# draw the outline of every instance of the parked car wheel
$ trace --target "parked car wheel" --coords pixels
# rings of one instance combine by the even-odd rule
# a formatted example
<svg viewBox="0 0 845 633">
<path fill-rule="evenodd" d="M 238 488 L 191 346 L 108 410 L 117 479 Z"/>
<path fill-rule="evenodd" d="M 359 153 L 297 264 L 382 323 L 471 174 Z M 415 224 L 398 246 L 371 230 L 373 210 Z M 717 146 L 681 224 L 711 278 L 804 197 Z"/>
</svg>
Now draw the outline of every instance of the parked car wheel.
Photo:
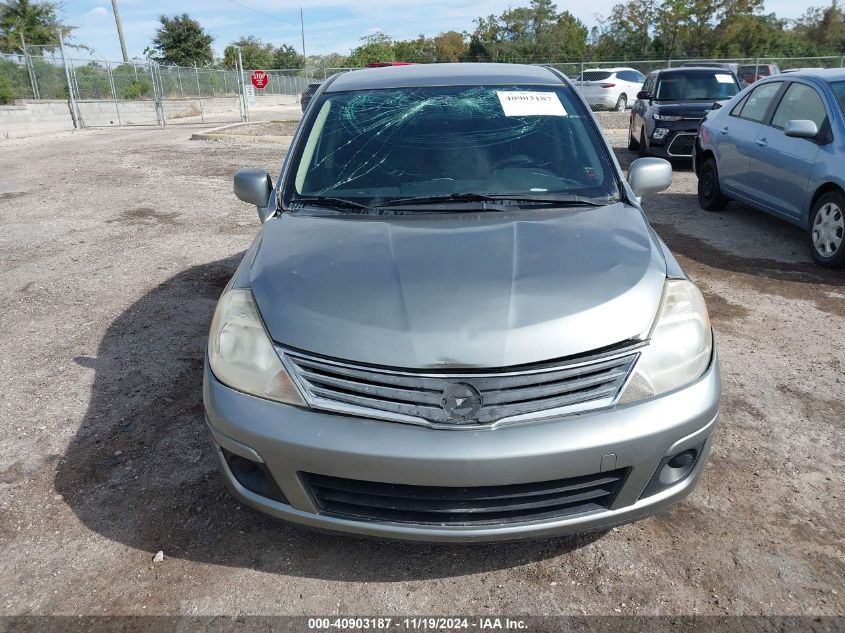
<svg viewBox="0 0 845 633">
<path fill-rule="evenodd" d="M 629 125 L 629 129 L 628 150 L 631 151 L 637 151 L 640 146 L 638 141 L 634 138 L 633 129 L 633 122 Z"/>
<path fill-rule="evenodd" d="M 698 176 L 698 202 L 702 209 L 709 211 L 719 211 L 724 209 L 728 203 L 728 199 L 722 194 L 719 183 L 717 166 L 714 158 L 708 158 L 701 166 Z"/>
<path fill-rule="evenodd" d="M 641 128 L 639 140 L 638 144 L 639 156 L 642 157 L 648 157 L 648 149 L 646 144 L 645 133 L 644 128 Z"/>
<path fill-rule="evenodd" d="M 618 99 L 615 107 L 615 111 L 620 112 L 624 112 L 627 108 L 627 97 L 625 94 L 621 94 Z"/>
<path fill-rule="evenodd" d="M 814 206 L 811 215 L 809 238 L 811 254 L 816 262 L 822 265 L 834 268 L 845 268 L 845 195 L 838 192 L 830 192 L 820 197 Z"/>
</svg>

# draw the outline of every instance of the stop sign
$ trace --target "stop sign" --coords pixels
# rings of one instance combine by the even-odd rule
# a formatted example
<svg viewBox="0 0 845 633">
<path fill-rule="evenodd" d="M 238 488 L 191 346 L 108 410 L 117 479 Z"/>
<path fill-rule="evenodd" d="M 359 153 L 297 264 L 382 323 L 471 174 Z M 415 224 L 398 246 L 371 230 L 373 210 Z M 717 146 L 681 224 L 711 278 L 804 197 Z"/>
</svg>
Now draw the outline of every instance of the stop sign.
<svg viewBox="0 0 845 633">
<path fill-rule="evenodd" d="M 251 83 L 258 89 L 264 89 L 269 82 L 269 75 L 265 71 L 261 70 L 254 70 L 251 76 Z"/>
</svg>

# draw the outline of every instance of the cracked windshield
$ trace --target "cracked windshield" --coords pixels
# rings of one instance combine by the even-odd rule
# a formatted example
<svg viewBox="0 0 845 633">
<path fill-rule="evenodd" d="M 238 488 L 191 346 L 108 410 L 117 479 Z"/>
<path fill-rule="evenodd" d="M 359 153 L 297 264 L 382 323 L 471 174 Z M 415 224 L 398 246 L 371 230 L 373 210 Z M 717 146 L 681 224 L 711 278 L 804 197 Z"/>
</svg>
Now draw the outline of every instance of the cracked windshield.
<svg viewBox="0 0 845 633">
<path fill-rule="evenodd" d="M 321 198 L 368 207 L 413 202 L 434 197 L 466 202 L 472 196 L 524 200 L 567 200 L 602 205 L 619 198 L 612 164 L 587 113 L 566 88 L 538 86 L 448 86 L 327 93 L 312 115 L 289 174 L 286 201 L 290 204 Z"/>
</svg>

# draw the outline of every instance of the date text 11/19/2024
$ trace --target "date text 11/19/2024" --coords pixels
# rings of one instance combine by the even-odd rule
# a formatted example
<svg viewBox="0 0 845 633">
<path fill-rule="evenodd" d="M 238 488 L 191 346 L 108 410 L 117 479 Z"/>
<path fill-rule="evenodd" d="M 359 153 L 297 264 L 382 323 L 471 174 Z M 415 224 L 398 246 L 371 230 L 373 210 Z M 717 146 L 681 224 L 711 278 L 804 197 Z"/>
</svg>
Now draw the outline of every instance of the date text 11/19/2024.
<svg viewBox="0 0 845 633">
<path fill-rule="evenodd" d="M 484 617 L 478 618 L 456 617 L 407 617 L 403 618 L 373 617 L 351 617 L 321 618 L 308 618 L 308 630 L 390 630 L 394 629 L 418 631 L 467 630 L 471 629 L 486 630 L 526 630 L 528 626 L 525 620 L 517 618 Z"/>
</svg>

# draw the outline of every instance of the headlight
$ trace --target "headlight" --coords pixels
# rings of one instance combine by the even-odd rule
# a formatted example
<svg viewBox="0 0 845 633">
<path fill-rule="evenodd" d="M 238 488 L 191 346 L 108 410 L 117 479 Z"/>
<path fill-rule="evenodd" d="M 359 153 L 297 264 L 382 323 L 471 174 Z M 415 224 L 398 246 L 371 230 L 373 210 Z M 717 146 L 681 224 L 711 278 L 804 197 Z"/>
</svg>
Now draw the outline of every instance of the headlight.
<svg viewBox="0 0 845 633">
<path fill-rule="evenodd" d="M 212 322 L 209 336 L 208 357 L 212 372 L 221 382 L 234 389 L 253 395 L 289 404 L 304 406 L 306 403 L 286 371 L 267 333 L 250 290 L 246 289 L 232 289 L 225 293 L 218 303 Z"/>
<path fill-rule="evenodd" d="M 702 294 L 694 284 L 686 280 L 667 280 L 663 298 L 657 319 L 652 329 L 649 344 L 644 348 L 635 366 L 633 374 L 620 398 L 619 403 L 631 402 L 663 393 L 685 385 L 701 376 L 710 364 L 713 343 L 710 320 Z"/>
<path fill-rule="evenodd" d="M 684 117 L 673 115 L 662 115 L 654 112 L 654 119 L 658 121 L 665 121 L 672 122 L 679 121 Z"/>
</svg>

